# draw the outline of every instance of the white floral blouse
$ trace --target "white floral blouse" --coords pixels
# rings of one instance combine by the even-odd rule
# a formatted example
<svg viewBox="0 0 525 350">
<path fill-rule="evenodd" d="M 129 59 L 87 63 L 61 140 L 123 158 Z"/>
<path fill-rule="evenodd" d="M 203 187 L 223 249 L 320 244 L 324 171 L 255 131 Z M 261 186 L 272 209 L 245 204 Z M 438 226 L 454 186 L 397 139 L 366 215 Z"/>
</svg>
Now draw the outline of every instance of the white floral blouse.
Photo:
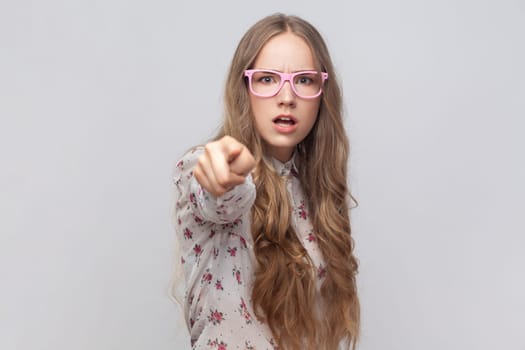
<svg viewBox="0 0 525 350">
<path fill-rule="evenodd" d="M 255 261 L 252 236 L 250 230 L 250 211 L 257 193 L 250 174 L 244 182 L 220 197 L 216 198 L 203 189 L 193 175 L 193 170 L 204 149 L 196 148 L 186 154 L 177 164 L 174 179 L 176 197 L 175 218 L 176 233 L 182 252 L 181 260 L 185 277 L 186 289 L 184 298 L 185 306 L 185 317 L 188 324 L 193 349 L 217 349 L 221 350 L 242 349 L 255 349 L 259 350 L 278 349 L 268 326 L 255 318 L 251 301 L 251 293 L 253 285 Z M 285 177 L 293 208 L 292 224 L 300 239 L 317 268 L 319 289 L 325 274 L 324 263 L 308 215 L 308 210 L 294 164 L 293 159 L 284 164 L 274 159 L 274 166 L 279 174 Z"/>
</svg>

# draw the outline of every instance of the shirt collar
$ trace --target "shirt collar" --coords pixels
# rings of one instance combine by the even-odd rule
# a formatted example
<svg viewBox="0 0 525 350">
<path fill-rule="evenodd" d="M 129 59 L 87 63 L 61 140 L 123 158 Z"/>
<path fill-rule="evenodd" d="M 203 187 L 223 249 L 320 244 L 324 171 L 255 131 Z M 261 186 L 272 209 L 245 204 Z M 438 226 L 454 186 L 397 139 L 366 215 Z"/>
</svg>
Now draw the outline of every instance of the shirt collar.
<svg viewBox="0 0 525 350">
<path fill-rule="evenodd" d="M 298 170 L 295 163 L 296 154 L 295 150 L 291 158 L 291 159 L 284 163 L 272 157 L 272 163 L 277 173 L 281 176 L 288 176 L 291 174 L 296 177 L 298 176 Z"/>
</svg>

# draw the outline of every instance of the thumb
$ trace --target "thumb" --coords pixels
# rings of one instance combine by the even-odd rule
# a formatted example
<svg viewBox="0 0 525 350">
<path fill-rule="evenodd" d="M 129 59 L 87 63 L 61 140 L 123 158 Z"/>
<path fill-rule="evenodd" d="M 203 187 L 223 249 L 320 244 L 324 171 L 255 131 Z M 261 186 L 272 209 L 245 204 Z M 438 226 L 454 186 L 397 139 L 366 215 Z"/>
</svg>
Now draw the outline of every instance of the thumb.
<svg viewBox="0 0 525 350">
<path fill-rule="evenodd" d="M 233 160 L 229 163 L 230 171 L 234 173 L 242 176 L 246 176 L 252 171 L 255 166 L 255 160 L 253 156 L 247 148 L 243 147 Z"/>
<path fill-rule="evenodd" d="M 227 159 L 227 163 L 230 164 L 234 162 L 242 152 L 243 149 L 242 146 L 237 146 L 239 147 L 231 147 L 228 151 Z"/>
</svg>

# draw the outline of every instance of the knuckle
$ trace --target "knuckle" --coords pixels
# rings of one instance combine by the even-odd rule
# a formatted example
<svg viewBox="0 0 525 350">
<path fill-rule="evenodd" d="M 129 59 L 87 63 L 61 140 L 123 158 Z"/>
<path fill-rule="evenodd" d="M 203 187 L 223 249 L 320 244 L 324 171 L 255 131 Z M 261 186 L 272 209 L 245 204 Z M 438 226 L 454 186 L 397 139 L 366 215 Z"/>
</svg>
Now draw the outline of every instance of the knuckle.
<svg viewBox="0 0 525 350">
<path fill-rule="evenodd" d="M 226 187 L 228 186 L 230 182 L 230 178 L 229 177 L 224 175 L 219 175 L 221 176 L 217 176 L 217 183 L 222 187 Z"/>
<path fill-rule="evenodd" d="M 213 142 L 209 143 L 207 143 L 204 147 L 205 152 L 208 153 L 212 152 L 214 147 Z"/>
<path fill-rule="evenodd" d="M 213 187 L 212 191 L 210 191 L 213 195 L 217 197 L 222 195 L 226 192 L 225 188 L 218 184 L 215 184 Z"/>
</svg>

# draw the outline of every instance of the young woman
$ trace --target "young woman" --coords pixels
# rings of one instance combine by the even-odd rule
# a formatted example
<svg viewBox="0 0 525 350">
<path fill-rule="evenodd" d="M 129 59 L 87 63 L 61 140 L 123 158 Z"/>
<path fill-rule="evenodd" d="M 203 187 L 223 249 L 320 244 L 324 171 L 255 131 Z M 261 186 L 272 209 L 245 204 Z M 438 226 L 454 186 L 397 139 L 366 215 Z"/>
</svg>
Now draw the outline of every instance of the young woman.
<svg viewBox="0 0 525 350">
<path fill-rule="evenodd" d="M 317 30 L 309 23 L 297 17 L 278 14 L 264 18 L 251 27 L 240 41 L 232 61 L 226 85 L 224 122 L 218 136 L 211 142 L 188 152 L 177 164 L 174 180 L 176 188 L 175 226 L 180 246 L 186 286 L 185 313 L 194 349 L 332 349 L 355 347 L 359 329 L 359 305 L 356 287 L 357 262 L 354 256 L 349 216 L 350 194 L 347 185 L 348 143 L 342 119 L 341 95 L 326 45 Z"/>
</svg>

